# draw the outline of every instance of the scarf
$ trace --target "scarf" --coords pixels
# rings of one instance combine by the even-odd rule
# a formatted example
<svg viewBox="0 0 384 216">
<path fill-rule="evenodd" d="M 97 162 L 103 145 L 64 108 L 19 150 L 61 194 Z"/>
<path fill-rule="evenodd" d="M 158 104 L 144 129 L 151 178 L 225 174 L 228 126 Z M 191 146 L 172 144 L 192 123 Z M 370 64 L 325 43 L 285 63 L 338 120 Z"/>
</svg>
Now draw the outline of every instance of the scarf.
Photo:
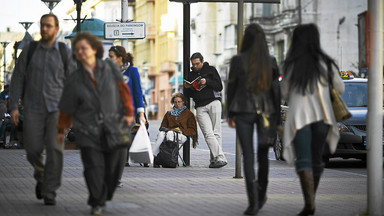
<svg viewBox="0 0 384 216">
<path fill-rule="evenodd" d="M 121 66 L 121 72 L 123 73 L 129 68 L 130 64 L 129 62 L 126 63 Z"/>
<path fill-rule="evenodd" d="M 176 108 L 174 105 L 173 110 L 171 110 L 169 111 L 170 115 L 176 116 L 175 117 L 176 121 L 177 120 L 179 116 L 186 108 L 186 106 L 184 105 L 180 108 Z"/>
</svg>

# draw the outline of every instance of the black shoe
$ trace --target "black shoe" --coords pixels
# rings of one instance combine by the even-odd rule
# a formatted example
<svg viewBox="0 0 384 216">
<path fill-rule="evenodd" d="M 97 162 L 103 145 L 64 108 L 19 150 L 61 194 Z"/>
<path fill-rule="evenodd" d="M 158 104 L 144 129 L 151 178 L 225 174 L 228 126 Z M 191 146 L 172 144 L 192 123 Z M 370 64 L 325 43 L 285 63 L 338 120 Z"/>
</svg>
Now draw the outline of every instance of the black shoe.
<svg viewBox="0 0 384 216">
<path fill-rule="evenodd" d="M 127 161 L 125 164 L 126 167 L 130 167 L 130 165 Z"/>
<path fill-rule="evenodd" d="M 227 162 L 223 161 L 218 161 L 214 162 L 212 165 L 212 162 L 209 166 L 209 168 L 219 168 L 223 167 L 227 165 Z"/>
<path fill-rule="evenodd" d="M 56 201 L 55 198 L 52 198 L 44 197 L 44 204 L 47 205 L 56 205 Z"/>
<path fill-rule="evenodd" d="M 40 200 L 41 199 L 43 198 L 41 191 L 42 191 L 42 183 L 38 182 L 36 185 L 35 190 L 36 198 Z"/>
<path fill-rule="evenodd" d="M 259 210 L 259 206 L 258 189 L 258 183 L 257 181 L 253 181 L 251 182 L 247 182 L 246 185 L 247 193 L 249 204 L 249 205 L 245 212 L 243 213 L 246 215 L 257 215 L 257 214 Z"/>
<path fill-rule="evenodd" d="M 144 167 L 149 167 L 148 163 L 144 163 Z"/>
</svg>

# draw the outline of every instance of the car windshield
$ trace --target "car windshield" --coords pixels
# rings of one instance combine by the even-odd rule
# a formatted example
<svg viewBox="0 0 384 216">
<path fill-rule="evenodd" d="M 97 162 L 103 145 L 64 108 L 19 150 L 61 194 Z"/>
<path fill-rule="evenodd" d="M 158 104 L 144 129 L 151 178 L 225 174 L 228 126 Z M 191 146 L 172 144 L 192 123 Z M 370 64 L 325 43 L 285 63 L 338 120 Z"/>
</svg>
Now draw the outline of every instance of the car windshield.
<svg viewBox="0 0 384 216">
<path fill-rule="evenodd" d="M 342 98 L 348 107 L 367 107 L 367 83 L 365 82 L 360 82 L 362 83 L 356 82 L 345 82 L 345 91 L 343 95 L 342 94 Z"/>
</svg>

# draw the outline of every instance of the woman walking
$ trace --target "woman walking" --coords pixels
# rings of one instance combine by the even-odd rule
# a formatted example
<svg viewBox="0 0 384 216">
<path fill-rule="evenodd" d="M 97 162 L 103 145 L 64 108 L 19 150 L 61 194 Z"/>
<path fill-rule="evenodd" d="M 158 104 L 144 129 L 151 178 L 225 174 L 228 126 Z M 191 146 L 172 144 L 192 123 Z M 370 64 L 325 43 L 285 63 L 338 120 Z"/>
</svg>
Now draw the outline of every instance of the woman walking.
<svg viewBox="0 0 384 216">
<path fill-rule="evenodd" d="M 103 207 L 107 201 L 112 199 L 115 190 L 119 175 L 119 171 L 124 165 L 122 158 L 125 157 L 124 152 L 120 149 L 112 149 L 108 148 L 108 141 L 106 138 L 106 130 L 114 134 L 118 133 L 121 121 L 131 126 L 134 120 L 132 101 L 129 89 L 124 82 L 119 69 L 113 62 L 101 60 L 103 53 L 103 48 L 101 42 L 94 36 L 89 33 L 85 32 L 76 35 L 72 43 L 76 59 L 79 63 L 78 69 L 69 77 L 65 84 L 61 100 L 59 105 L 60 111 L 59 120 L 57 126 L 58 130 L 57 141 L 63 140 L 63 130 L 70 127 L 72 121 L 73 128 L 76 132 L 76 142 L 80 149 L 82 161 L 84 166 L 84 174 L 89 193 L 88 203 L 91 207 L 91 215 L 100 215 Z"/>
<path fill-rule="evenodd" d="M 126 53 L 125 47 L 120 46 L 112 46 L 109 50 L 108 56 L 112 60 L 120 67 L 123 78 L 125 83 L 126 83 L 130 90 L 133 101 L 134 111 L 136 122 L 140 124 L 140 120 L 145 124 L 148 130 L 148 125 L 145 114 L 145 109 L 143 101 L 142 87 L 141 86 L 140 75 L 137 67 L 134 67 L 133 61 L 133 57 L 130 53 Z M 126 166 L 129 166 L 128 160 L 129 158 L 129 147 L 126 149 L 124 149 L 126 157 L 123 159 Z M 121 178 L 123 174 L 124 166 L 120 171 L 120 177 L 117 186 L 122 188 L 123 184 L 121 181 Z M 145 163 L 144 166 L 149 167 Z"/>
<path fill-rule="evenodd" d="M 295 164 L 296 171 L 300 179 L 301 186 L 305 203 L 304 209 L 297 215 L 313 215 L 315 211 L 315 195 L 324 167 L 322 156 L 325 143 L 329 144 L 331 154 L 335 151 L 339 137 L 338 129 L 331 103 L 329 86 L 330 81 L 341 95 L 344 91 L 344 84 L 338 73 L 338 68 L 334 61 L 321 49 L 319 33 L 317 27 L 313 24 L 306 24 L 296 27 L 293 33 L 291 45 L 284 63 L 283 68 L 284 72 L 282 84 L 282 96 L 288 102 L 289 108 L 284 130 L 284 147 L 283 156 L 289 164 Z"/>
<path fill-rule="evenodd" d="M 269 149 L 275 141 L 277 134 L 277 126 L 280 125 L 280 93 L 278 81 L 278 68 L 275 59 L 270 56 L 264 32 L 262 28 L 256 24 L 250 24 L 245 31 L 240 53 L 232 58 L 230 68 L 227 92 L 228 115 L 229 119 L 228 122 L 230 127 L 236 127 L 236 131 L 238 135 L 243 153 L 244 173 L 249 205 L 244 214 L 249 215 L 256 215 L 263 206 L 267 199 L 266 194 L 268 182 L 269 163 L 268 156 Z M 258 140 L 257 145 L 258 176 L 256 181 L 254 166 L 254 150 L 253 137 L 255 123 L 257 127 Z"/>
</svg>

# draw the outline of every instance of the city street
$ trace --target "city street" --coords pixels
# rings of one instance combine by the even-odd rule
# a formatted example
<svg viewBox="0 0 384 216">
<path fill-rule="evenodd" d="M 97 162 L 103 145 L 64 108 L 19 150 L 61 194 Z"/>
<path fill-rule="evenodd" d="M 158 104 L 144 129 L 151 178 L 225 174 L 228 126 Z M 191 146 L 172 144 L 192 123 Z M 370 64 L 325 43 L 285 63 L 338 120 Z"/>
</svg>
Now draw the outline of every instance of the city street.
<svg viewBox="0 0 384 216">
<path fill-rule="evenodd" d="M 209 152 L 201 134 L 199 140 L 200 144 L 197 149 L 191 149 L 191 166 L 172 169 L 161 168 L 157 169 L 142 167 L 138 164 L 133 164 L 125 169 L 123 177 L 124 186 L 117 189 L 113 201 L 108 203 L 103 215 L 166 216 L 180 215 L 191 216 L 241 215 L 247 206 L 247 201 L 244 184 L 244 179 L 234 179 L 235 170 L 234 129 L 228 128 L 227 124 L 223 122 L 223 145 L 229 164 L 222 169 L 208 169 Z M 88 193 L 82 173 L 82 166 L 78 150 L 65 150 L 65 158 L 62 185 L 58 191 L 57 206 L 44 206 L 42 201 L 36 200 L 34 192 L 35 182 L 32 176 L 32 168 L 26 160 L 24 150 L 6 149 L 0 149 L 0 211 L 2 216 L 33 215 L 89 215 L 90 208 L 86 205 Z M 316 200 L 316 215 L 357 215 L 367 209 L 367 177 L 365 165 L 357 160 L 346 160 L 332 159 L 330 167 L 325 170 L 323 179 L 321 180 Z M 276 161 L 271 148 L 270 157 L 270 178 L 268 192 L 268 201 L 258 215 L 265 216 L 288 215 L 295 215 L 304 206 L 299 181 L 292 167 L 288 167 L 283 161 Z M 150 130 L 151 141 L 154 142 L 161 121 L 150 121 Z"/>
</svg>

